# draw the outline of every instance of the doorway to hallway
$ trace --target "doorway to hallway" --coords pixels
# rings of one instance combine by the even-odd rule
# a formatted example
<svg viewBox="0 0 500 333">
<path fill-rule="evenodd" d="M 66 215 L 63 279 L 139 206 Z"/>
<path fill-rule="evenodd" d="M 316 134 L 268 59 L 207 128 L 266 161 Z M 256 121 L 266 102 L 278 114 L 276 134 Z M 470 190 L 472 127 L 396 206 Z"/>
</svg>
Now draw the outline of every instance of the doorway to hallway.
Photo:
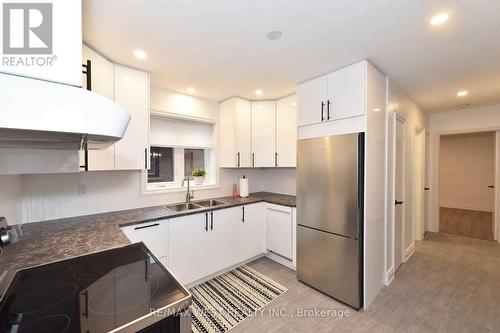
<svg viewBox="0 0 500 333">
<path fill-rule="evenodd" d="M 494 222 L 493 218 L 495 203 L 495 132 L 490 132 L 447 135 L 441 135 L 439 153 L 439 232 L 487 240 L 494 240 Z"/>
</svg>

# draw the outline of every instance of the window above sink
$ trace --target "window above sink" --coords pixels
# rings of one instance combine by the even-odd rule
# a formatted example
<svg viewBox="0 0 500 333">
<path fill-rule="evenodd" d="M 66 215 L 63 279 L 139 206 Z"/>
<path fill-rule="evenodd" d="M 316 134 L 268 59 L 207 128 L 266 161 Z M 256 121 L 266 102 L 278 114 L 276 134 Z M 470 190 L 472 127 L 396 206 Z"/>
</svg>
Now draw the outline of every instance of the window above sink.
<svg viewBox="0 0 500 333">
<path fill-rule="evenodd" d="M 218 186 L 218 177 L 215 148 L 217 146 L 215 122 L 203 122 L 199 120 L 188 120 L 162 116 L 151 116 L 150 128 L 150 168 L 147 172 L 143 172 L 142 182 L 143 194 L 151 194 L 169 192 L 178 192 L 187 190 L 182 185 L 182 179 L 187 176 L 191 176 L 190 185 L 192 190 L 208 188 L 214 188 Z M 207 172 L 201 184 L 196 184 L 193 180 L 192 173 L 194 169 L 203 169 Z"/>
</svg>

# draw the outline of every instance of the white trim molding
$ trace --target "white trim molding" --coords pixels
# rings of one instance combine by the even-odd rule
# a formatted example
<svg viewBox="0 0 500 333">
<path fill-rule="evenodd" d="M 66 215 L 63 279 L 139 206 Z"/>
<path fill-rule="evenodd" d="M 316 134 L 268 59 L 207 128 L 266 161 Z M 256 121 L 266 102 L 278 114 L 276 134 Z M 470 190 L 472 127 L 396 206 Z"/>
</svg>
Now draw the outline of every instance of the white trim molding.
<svg viewBox="0 0 500 333">
<path fill-rule="evenodd" d="M 392 282 L 394 280 L 395 274 L 394 266 L 392 266 L 386 273 L 385 280 L 384 282 L 386 286 L 389 286 Z"/>
<path fill-rule="evenodd" d="M 405 249 L 404 258 L 404 262 L 407 262 L 414 253 L 415 251 L 415 242 L 413 242 L 409 247 Z"/>
</svg>

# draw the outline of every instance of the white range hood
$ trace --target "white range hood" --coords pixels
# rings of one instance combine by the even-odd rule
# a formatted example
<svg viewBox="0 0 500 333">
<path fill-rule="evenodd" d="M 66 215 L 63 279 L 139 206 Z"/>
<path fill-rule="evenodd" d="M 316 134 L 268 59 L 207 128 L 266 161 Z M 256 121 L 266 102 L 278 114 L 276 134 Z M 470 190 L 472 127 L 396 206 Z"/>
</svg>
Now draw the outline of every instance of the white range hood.
<svg viewBox="0 0 500 333">
<path fill-rule="evenodd" d="M 0 74 L 0 148 L 22 148 L 75 150 L 84 149 L 103 149 L 122 138 L 130 120 L 130 116 L 127 111 L 112 101 L 95 93 L 77 87 L 7 74 Z"/>
</svg>

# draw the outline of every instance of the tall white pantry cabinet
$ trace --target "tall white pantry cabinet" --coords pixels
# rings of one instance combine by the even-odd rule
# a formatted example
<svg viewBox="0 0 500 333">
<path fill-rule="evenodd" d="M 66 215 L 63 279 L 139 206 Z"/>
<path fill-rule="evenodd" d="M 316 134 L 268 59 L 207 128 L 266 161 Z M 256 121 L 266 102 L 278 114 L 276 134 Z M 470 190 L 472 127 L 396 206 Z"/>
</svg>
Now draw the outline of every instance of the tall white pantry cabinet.
<svg viewBox="0 0 500 333">
<path fill-rule="evenodd" d="M 299 84 L 298 93 L 298 139 L 304 139 L 365 132 L 365 150 L 364 227 L 363 234 L 364 264 L 363 268 L 364 280 L 364 308 L 368 307 L 383 286 L 384 276 L 385 221 L 385 194 L 386 176 L 385 172 L 386 160 L 387 118 L 386 110 L 387 100 L 387 78 L 366 60 L 357 63 Z"/>
</svg>

